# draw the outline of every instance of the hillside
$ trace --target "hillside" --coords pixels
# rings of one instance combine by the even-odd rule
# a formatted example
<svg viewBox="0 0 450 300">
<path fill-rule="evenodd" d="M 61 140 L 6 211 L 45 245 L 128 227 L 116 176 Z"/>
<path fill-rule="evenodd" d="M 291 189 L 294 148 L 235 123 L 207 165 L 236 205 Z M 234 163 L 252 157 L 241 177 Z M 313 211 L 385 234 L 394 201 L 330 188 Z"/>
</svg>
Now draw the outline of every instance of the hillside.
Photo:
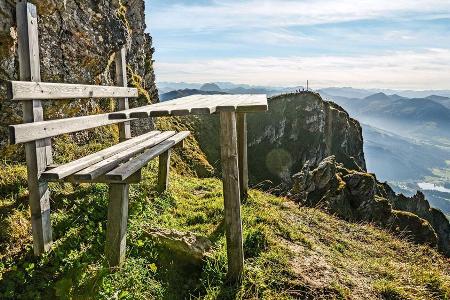
<svg viewBox="0 0 450 300">
<path fill-rule="evenodd" d="M 184 299 L 190 296 L 196 299 L 447 299 L 450 295 L 450 265 L 448 260 L 426 246 L 418 246 L 367 224 L 346 222 L 313 208 L 300 207 L 284 198 L 277 197 L 252 189 L 249 198 L 243 205 L 244 246 L 246 257 L 245 277 L 242 287 L 236 290 L 224 283 L 226 263 L 222 217 L 221 182 L 216 179 L 201 179 L 173 174 L 171 178 L 172 186 L 167 194 L 153 193 L 155 182 L 155 164 L 145 172 L 145 182 L 132 188 L 126 266 L 117 273 L 107 269 L 103 251 L 106 222 L 107 188 L 102 185 L 88 186 L 52 185 L 53 193 L 52 201 L 54 216 L 55 243 L 49 254 L 39 259 L 33 259 L 26 201 L 25 170 L 24 166 L 2 165 L 0 177 L 0 221 L 3 229 L 0 236 L 0 299 L 47 299 L 53 298 L 68 299 Z M 185 253 L 180 257 L 173 248 L 165 248 L 148 237 L 153 227 L 189 231 L 209 238 L 214 246 L 200 266 Z"/>
</svg>

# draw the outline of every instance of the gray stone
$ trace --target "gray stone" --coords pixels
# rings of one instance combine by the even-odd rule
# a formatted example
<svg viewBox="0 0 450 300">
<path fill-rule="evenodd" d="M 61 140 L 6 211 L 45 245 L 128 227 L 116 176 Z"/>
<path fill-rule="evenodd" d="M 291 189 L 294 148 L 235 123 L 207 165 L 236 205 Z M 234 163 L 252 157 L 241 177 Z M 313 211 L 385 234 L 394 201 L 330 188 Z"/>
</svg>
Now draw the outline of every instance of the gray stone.
<svg viewBox="0 0 450 300">
<path fill-rule="evenodd" d="M 196 264 L 201 263 L 204 258 L 212 248 L 212 243 L 208 238 L 189 232 L 185 232 L 169 229 L 162 229 L 156 228 L 154 229 L 146 230 L 144 234 L 153 239 L 163 247 L 175 253 L 182 259 Z"/>
</svg>

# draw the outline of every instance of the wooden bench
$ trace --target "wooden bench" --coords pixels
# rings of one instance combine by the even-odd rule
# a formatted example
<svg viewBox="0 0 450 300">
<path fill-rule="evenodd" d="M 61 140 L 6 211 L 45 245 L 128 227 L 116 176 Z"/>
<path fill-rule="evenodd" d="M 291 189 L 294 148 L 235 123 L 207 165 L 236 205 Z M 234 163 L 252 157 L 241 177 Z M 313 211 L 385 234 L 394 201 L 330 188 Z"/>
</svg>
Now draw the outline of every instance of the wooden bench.
<svg viewBox="0 0 450 300">
<path fill-rule="evenodd" d="M 35 255 L 39 255 L 49 250 L 52 242 L 52 233 L 50 217 L 50 207 L 48 182 L 91 183 L 105 183 L 109 185 L 109 198 L 107 232 L 105 252 L 111 266 L 120 266 L 125 256 L 129 184 L 141 182 L 141 169 L 151 160 L 159 156 L 159 167 L 158 190 L 163 192 L 167 187 L 171 148 L 182 143 L 190 132 L 169 132 L 152 131 L 133 138 L 131 136 L 130 124 L 131 118 L 113 120 L 108 114 L 104 114 L 44 121 L 43 114 L 42 100 L 93 98 L 119 98 L 119 110 L 129 109 L 128 98 L 138 97 L 137 89 L 127 87 L 125 49 L 116 52 L 115 58 L 117 86 L 101 86 L 40 82 L 39 50 L 36 7 L 32 4 L 22 1 L 17 4 L 18 46 L 20 70 L 20 81 L 10 81 L 8 89 L 8 97 L 12 100 L 23 101 L 23 124 L 10 126 L 10 140 L 12 144 L 24 143 L 28 175 L 29 199 L 31 211 L 34 249 Z M 117 123 L 119 127 L 120 143 L 98 152 L 60 166 L 53 166 L 51 138 L 63 134 L 94 128 Z"/>
</svg>

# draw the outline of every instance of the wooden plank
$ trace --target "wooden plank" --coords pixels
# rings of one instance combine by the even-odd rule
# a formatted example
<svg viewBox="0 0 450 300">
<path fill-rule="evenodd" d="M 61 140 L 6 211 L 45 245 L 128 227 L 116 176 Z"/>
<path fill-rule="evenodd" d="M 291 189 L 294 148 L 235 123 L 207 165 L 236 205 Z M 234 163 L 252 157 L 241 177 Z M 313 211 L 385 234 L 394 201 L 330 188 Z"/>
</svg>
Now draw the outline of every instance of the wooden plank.
<svg viewBox="0 0 450 300">
<path fill-rule="evenodd" d="M 57 181 L 84 169 L 94 164 L 104 160 L 111 156 L 123 151 L 140 143 L 161 133 L 160 131 L 152 131 L 121 143 L 84 157 L 66 164 L 51 169 L 46 171 L 42 174 L 42 178 L 49 181 Z"/>
<path fill-rule="evenodd" d="M 125 259 L 126 247 L 126 234 L 128 214 L 129 184 L 109 184 L 109 195 L 108 216 L 105 249 L 105 253 L 110 267 L 121 267 Z"/>
<path fill-rule="evenodd" d="M 25 150 L 27 165 L 29 196 L 29 205 L 30 203 L 34 255 L 40 255 L 47 251 L 51 248 L 52 240 L 52 231 L 50 217 L 50 205 L 48 184 L 39 180 L 42 172 L 52 163 L 51 144 L 49 140 L 40 140 L 25 144 Z M 17 29 L 18 37 L 18 49 L 20 76 L 21 80 L 37 82 L 41 80 L 40 75 L 38 26 L 37 10 L 35 5 L 23 1 L 17 3 L 16 8 Z M 23 118 L 26 123 L 41 121 L 43 120 L 43 111 L 41 101 L 32 99 L 23 103 Z"/>
<path fill-rule="evenodd" d="M 181 116 L 190 114 L 191 108 L 194 104 L 204 101 L 203 95 L 196 95 L 189 97 L 181 98 L 161 103 L 154 105 L 147 106 L 130 113 L 129 116 L 133 115 L 135 119 L 136 118 L 156 117 L 163 116 L 170 116 L 168 115 L 177 116 Z"/>
<path fill-rule="evenodd" d="M 116 77 L 116 83 L 120 86 L 127 87 L 128 82 L 127 79 L 126 53 L 125 46 L 123 48 L 115 53 Z M 131 138 L 131 130 L 130 123 L 128 120 L 127 122 L 119 123 L 119 134 L 120 142 Z M 121 111 L 129 109 L 129 102 L 127 97 L 118 100 L 118 109 Z"/>
<path fill-rule="evenodd" d="M 246 113 L 237 113 L 237 126 L 238 148 L 238 156 L 239 172 L 240 188 L 241 198 L 246 198 L 248 193 L 248 169 L 247 146 L 247 126 Z"/>
<path fill-rule="evenodd" d="M 141 171 L 136 172 L 136 173 L 129 177 L 124 181 L 111 180 L 106 178 L 104 177 L 106 176 L 100 176 L 96 178 L 93 180 L 79 180 L 75 178 L 72 176 L 68 176 L 63 179 L 55 180 L 53 179 L 48 181 L 50 182 L 71 183 L 77 184 L 84 183 L 102 183 L 104 184 L 119 183 L 136 184 L 141 182 L 142 180 L 142 176 Z"/>
<path fill-rule="evenodd" d="M 252 112 L 263 111 L 268 110 L 267 95 L 194 95 L 160 103 L 141 107 L 129 110 L 109 114 L 111 119 L 136 118 L 145 118 L 151 116 L 163 116 L 197 114 L 209 114 L 221 111 Z"/>
<path fill-rule="evenodd" d="M 122 111 L 111 113 L 110 118 L 113 119 L 118 119 L 129 118 L 130 114 L 135 112 L 140 113 L 142 117 L 149 117 L 151 110 L 156 113 L 167 114 L 171 107 L 175 105 L 179 105 L 179 104 L 184 102 L 186 97 L 184 98 L 180 98 L 172 100 L 144 106 Z M 193 99 L 189 100 L 190 101 Z"/>
<path fill-rule="evenodd" d="M 127 121 L 131 121 L 131 119 L 119 119 L 111 120 L 108 113 L 102 114 L 53 120 L 22 124 L 9 126 L 10 142 L 12 144 L 18 144 L 56 136 L 67 133 L 71 133 L 94 128 L 109 125 L 115 124 Z"/>
<path fill-rule="evenodd" d="M 138 97 L 138 92 L 136 88 L 109 86 L 102 86 L 78 84 L 55 83 L 41 82 L 11 81 L 8 85 L 8 94 L 11 100 L 57 100 L 70 99 L 93 98 L 118 98 L 127 97 L 131 98 Z"/>
<path fill-rule="evenodd" d="M 148 139 L 132 147 L 130 147 L 121 152 L 109 157 L 74 174 L 73 177 L 77 180 L 93 180 L 98 177 L 103 175 L 118 166 L 118 165 L 127 161 L 134 156 L 144 151 L 145 150 L 165 141 L 176 134 L 174 131 L 167 131 Z M 112 180 L 116 180 L 113 178 L 106 178 Z M 139 170 L 136 170 L 134 173 Z"/>
<path fill-rule="evenodd" d="M 143 167 L 150 161 L 156 157 L 160 155 L 190 135 L 190 131 L 185 131 L 179 133 L 163 142 L 148 150 L 126 163 L 106 174 L 106 178 L 113 180 L 124 180 L 137 171 Z"/>
<path fill-rule="evenodd" d="M 218 106 L 217 109 L 218 112 L 232 111 L 239 112 L 253 112 L 268 111 L 267 95 L 240 95 L 241 97 L 232 97 L 235 96 L 240 96 L 238 95 L 234 95 L 230 97 L 229 103 Z"/>
<path fill-rule="evenodd" d="M 169 177 L 170 163 L 171 149 L 167 150 L 167 151 L 162 153 L 159 157 L 158 181 L 157 190 L 158 192 L 162 192 L 167 190 L 168 186 Z"/>
<path fill-rule="evenodd" d="M 222 112 L 220 115 L 220 125 L 221 155 L 224 200 L 225 212 L 225 223 L 227 248 L 228 270 L 227 277 L 232 282 L 239 282 L 242 277 L 244 260 L 242 230 L 240 192 L 239 183 L 238 155 L 237 148 L 236 114 L 232 112 Z"/>
</svg>

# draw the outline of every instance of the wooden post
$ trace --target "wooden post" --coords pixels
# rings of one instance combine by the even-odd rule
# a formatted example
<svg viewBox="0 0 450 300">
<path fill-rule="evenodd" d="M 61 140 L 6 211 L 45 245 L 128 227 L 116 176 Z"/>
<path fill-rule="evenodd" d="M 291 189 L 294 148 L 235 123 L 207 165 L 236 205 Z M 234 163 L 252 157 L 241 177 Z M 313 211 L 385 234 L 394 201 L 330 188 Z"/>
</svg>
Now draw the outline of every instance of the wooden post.
<svg viewBox="0 0 450 300">
<path fill-rule="evenodd" d="M 170 148 L 169 150 L 163 153 L 159 156 L 159 165 L 158 180 L 158 184 L 157 188 L 158 192 L 162 192 L 167 190 L 168 186 L 169 178 L 170 160 L 171 150 Z"/>
<path fill-rule="evenodd" d="M 41 173 L 45 171 L 46 167 L 52 163 L 51 139 L 44 139 L 31 142 L 25 144 L 25 151 L 27 164 L 29 195 L 29 200 L 31 213 L 34 251 L 34 255 L 40 255 L 50 249 L 52 241 L 52 231 L 50 217 L 50 210 L 49 191 L 47 182 L 40 180 Z M 38 29 L 38 19 L 36 6 L 25 1 L 22 1 L 16 4 L 16 9 L 18 40 L 18 50 L 20 74 L 21 81 L 29 81 L 38 82 L 41 80 L 40 75 L 40 71 Z M 41 100 L 33 100 L 31 101 L 23 101 L 23 118 L 25 123 L 38 122 L 43 120 L 43 110 Z"/>
<path fill-rule="evenodd" d="M 244 260 L 243 249 L 242 228 L 240 198 L 239 178 L 237 144 L 236 112 L 220 112 L 220 124 L 221 156 L 222 165 L 223 187 L 225 214 L 226 239 L 227 243 L 228 273 L 228 279 L 232 282 L 239 282 L 242 277 Z"/>
<path fill-rule="evenodd" d="M 246 113 L 237 113 L 237 123 L 238 145 L 239 169 L 240 190 L 242 198 L 246 198 L 248 193 L 248 171 L 247 148 L 247 128 Z"/>
<path fill-rule="evenodd" d="M 108 216 L 106 238 L 105 251 L 110 267 L 121 267 L 125 259 L 126 245 L 126 236 L 128 213 L 129 184 L 119 183 L 121 184 L 109 184 L 109 195 Z"/>
<path fill-rule="evenodd" d="M 126 49 L 124 46 L 121 50 L 117 51 L 115 55 L 116 75 L 116 85 L 121 86 L 127 87 L 128 82 L 127 81 L 127 77 L 126 54 Z M 124 141 L 131 138 L 131 131 L 130 122 L 126 122 L 119 124 L 119 133 L 120 141 Z M 124 110 L 129 109 L 129 103 L 128 98 L 123 98 L 118 101 L 118 110 Z"/>
</svg>

